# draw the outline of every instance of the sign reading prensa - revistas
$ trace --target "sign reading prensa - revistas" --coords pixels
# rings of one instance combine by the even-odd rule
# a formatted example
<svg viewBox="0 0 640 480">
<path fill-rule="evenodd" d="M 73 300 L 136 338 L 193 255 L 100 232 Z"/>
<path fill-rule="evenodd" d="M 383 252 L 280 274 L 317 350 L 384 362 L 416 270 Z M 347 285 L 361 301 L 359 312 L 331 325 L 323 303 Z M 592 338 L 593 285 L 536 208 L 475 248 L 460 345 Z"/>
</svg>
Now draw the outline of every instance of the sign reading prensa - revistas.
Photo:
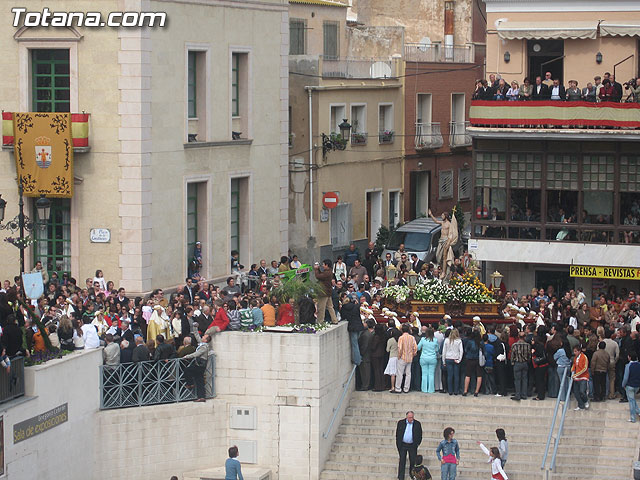
<svg viewBox="0 0 640 480">
<path fill-rule="evenodd" d="M 44 413 L 26 420 L 14 425 L 13 430 L 13 443 L 15 444 L 51 429 L 63 423 L 68 421 L 68 404 L 66 403 Z"/>
<path fill-rule="evenodd" d="M 640 268 L 634 267 L 613 267 L 591 266 L 570 265 L 570 276 L 574 277 L 608 279 L 617 279 L 640 280 Z"/>
</svg>

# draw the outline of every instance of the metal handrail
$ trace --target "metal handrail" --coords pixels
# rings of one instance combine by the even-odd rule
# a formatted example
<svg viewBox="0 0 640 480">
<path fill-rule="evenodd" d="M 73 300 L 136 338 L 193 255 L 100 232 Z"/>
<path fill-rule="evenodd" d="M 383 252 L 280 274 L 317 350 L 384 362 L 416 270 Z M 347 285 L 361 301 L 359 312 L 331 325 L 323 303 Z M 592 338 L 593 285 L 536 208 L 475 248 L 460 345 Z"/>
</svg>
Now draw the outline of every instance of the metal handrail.
<svg viewBox="0 0 640 480">
<path fill-rule="evenodd" d="M 560 421 L 559 429 L 557 435 L 550 467 L 550 470 L 553 471 L 555 467 L 557 453 L 560 441 L 562 434 L 567 411 L 570 403 L 569 399 L 570 399 L 572 385 L 574 381 L 572 377 L 569 382 L 569 385 L 567 390 L 565 402 L 562 415 Z"/>
<path fill-rule="evenodd" d="M 554 469 L 556 460 L 557 452 L 564 425 L 566 414 L 570 401 L 571 390 L 573 382 L 573 378 L 569 376 L 569 384 L 564 399 L 562 397 L 563 389 L 564 385 L 567 380 L 566 369 L 570 367 L 565 367 L 565 373 L 562 377 L 559 390 L 559 394 L 557 398 L 550 428 L 541 465 L 541 470 L 545 470 L 546 461 L 548 457 L 549 450 L 557 418 L 557 414 L 561 400 L 564 404 L 560 421 L 560 425 L 554 443 L 554 449 L 551 462 L 550 470 Z"/>
<path fill-rule="evenodd" d="M 155 361 L 147 361 L 114 365 L 103 365 L 99 367 L 100 377 L 100 410 L 188 401 L 196 399 L 196 391 L 186 387 L 185 368 L 194 362 L 177 358 L 165 360 Z M 215 355 L 211 354 L 208 358 L 205 371 L 205 398 L 215 398 Z"/>
<path fill-rule="evenodd" d="M 553 432 L 555 426 L 557 414 L 559 407 L 561 399 L 560 394 L 556 399 L 552 421 L 549 431 L 542 462 L 541 469 L 544 469 L 548 455 L 549 450 Z M 563 375 L 560 386 L 560 392 L 563 392 L 563 387 L 566 379 L 566 375 Z"/>
<path fill-rule="evenodd" d="M 0 403 L 3 403 L 24 395 L 25 394 L 24 367 L 25 358 L 21 356 L 16 356 L 11 359 L 10 371 L 8 374 L 5 369 L 0 369 Z"/>
<path fill-rule="evenodd" d="M 354 365 L 352 369 L 349 377 L 347 381 L 343 386 L 343 390 L 339 401 L 337 405 L 333 410 L 333 415 L 327 430 L 323 435 L 323 438 L 327 439 L 332 429 L 334 423 L 336 419 L 337 415 L 340 410 L 348 389 L 354 376 L 357 365 Z"/>
</svg>

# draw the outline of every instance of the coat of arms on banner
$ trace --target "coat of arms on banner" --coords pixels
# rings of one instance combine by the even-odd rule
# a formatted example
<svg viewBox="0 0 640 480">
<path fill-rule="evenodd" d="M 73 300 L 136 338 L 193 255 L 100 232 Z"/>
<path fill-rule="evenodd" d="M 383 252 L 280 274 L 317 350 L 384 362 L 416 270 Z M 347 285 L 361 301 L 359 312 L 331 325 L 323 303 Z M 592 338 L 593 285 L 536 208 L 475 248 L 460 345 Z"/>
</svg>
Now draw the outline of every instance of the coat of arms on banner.
<svg viewBox="0 0 640 480">
<path fill-rule="evenodd" d="M 48 168 L 52 161 L 52 152 L 51 139 L 44 136 L 39 136 L 35 140 L 36 164 L 41 168 Z"/>
</svg>

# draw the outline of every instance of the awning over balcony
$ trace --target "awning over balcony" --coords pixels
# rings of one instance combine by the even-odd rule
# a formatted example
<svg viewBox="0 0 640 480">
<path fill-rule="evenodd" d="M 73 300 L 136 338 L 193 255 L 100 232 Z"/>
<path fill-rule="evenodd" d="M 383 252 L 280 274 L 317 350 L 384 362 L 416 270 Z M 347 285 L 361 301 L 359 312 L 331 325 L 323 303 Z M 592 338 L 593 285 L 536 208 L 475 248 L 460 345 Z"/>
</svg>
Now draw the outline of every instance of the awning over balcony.
<svg viewBox="0 0 640 480">
<path fill-rule="evenodd" d="M 514 126 L 529 125 L 543 127 L 548 125 L 569 126 L 600 126 L 613 127 L 640 128 L 640 104 L 634 103 L 622 103 L 604 102 L 600 103 L 553 101 L 483 101 L 473 100 L 469 111 L 471 126 L 497 125 Z"/>
<path fill-rule="evenodd" d="M 597 35 L 598 21 L 549 22 L 517 22 L 505 21 L 498 25 L 497 30 L 499 37 L 507 40 L 524 39 L 596 39 Z"/>
<path fill-rule="evenodd" d="M 600 23 L 600 32 L 601 36 L 640 36 L 640 21 L 604 21 Z"/>
</svg>

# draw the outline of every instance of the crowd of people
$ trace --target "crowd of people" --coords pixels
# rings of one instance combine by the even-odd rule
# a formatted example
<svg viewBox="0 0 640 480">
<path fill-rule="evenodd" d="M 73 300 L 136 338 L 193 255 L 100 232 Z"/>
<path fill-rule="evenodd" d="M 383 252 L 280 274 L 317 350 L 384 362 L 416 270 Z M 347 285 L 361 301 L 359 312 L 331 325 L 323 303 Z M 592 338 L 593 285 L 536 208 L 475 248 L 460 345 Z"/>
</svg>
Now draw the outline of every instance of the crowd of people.
<svg viewBox="0 0 640 480">
<path fill-rule="evenodd" d="M 414 390 L 427 393 L 442 392 L 450 395 L 489 394 L 504 396 L 513 391 L 513 400 L 557 398 L 563 378 L 573 373 L 578 408 L 588 408 L 590 402 L 616 398 L 634 403 L 628 388 L 640 388 L 640 379 L 633 373 L 640 350 L 640 296 L 633 291 L 610 289 L 590 306 L 581 288 L 557 295 L 552 286 L 520 296 L 517 291 L 502 291 L 504 323 L 483 325 L 478 316 L 470 326 L 445 315 L 437 324 L 399 323 L 396 317 L 383 319 L 362 313 L 370 308 L 380 312 L 385 307 L 380 293 L 387 285 L 406 285 L 409 271 L 419 272 L 419 283 L 439 276 L 439 267 L 408 254 L 403 246 L 382 258 L 372 242 L 362 255 L 353 243 L 335 263 L 327 259 L 311 268 L 322 288 L 305 319 L 296 319 L 294 298 L 280 304 L 273 292 L 281 283 L 280 275 L 299 265 L 297 255 L 285 256 L 267 266 L 266 259 L 251 266 L 251 280 L 243 286 L 236 284 L 236 274 L 228 277 L 224 288 L 189 278 L 169 296 L 157 288 L 147 297 L 129 298 L 122 287 L 116 289 L 100 270 L 80 288 L 72 277 L 45 272 L 39 262 L 35 267 L 46 279 L 46 292 L 32 307 L 42 320 L 43 330 L 39 329 L 23 306 L 8 309 L 7 304 L 23 294 L 19 279 L 5 280 L 0 295 L 1 342 L 8 356 L 36 354 L 45 350 L 45 335 L 54 347 L 66 350 L 106 347 L 103 353 L 105 365 L 185 357 L 198 367 L 189 374 L 202 402 L 201 378 L 210 337 L 222 331 L 288 325 L 301 321 L 312 323 L 347 321 L 353 363 L 358 366 L 357 389 L 399 393 Z M 463 263 L 457 258 L 451 270 L 454 276 L 465 273 Z M 386 281 L 387 268 L 392 265 L 397 273 L 392 281 Z"/>
<path fill-rule="evenodd" d="M 606 71 L 603 76 L 595 76 L 592 82 L 587 82 L 585 87 L 580 88 L 578 80 L 568 80 L 568 87 L 564 86 L 559 78 L 552 78 L 552 72 L 546 72 L 544 77 L 538 75 L 533 82 L 527 76 L 520 85 L 515 79 L 509 83 L 499 75 L 491 74 L 488 81 L 484 79 L 476 79 L 476 87 L 472 98 L 476 100 L 537 101 L 547 100 L 560 101 L 612 102 L 633 102 L 640 103 L 640 78 L 634 78 L 622 84 L 616 81 L 615 76 Z"/>
<path fill-rule="evenodd" d="M 550 285 L 547 290 L 535 289 L 528 295 L 518 296 L 518 291 L 504 292 L 502 310 L 506 323 L 484 325 L 479 317 L 475 317 L 472 325 L 467 325 L 446 315 L 435 326 L 402 324 L 392 315 L 386 325 L 368 319 L 358 339 L 359 379 L 358 389 L 407 393 L 412 390 L 428 393 L 438 392 L 465 396 L 469 394 L 505 396 L 511 391 L 514 402 L 529 398 L 540 401 L 548 397 L 565 399 L 571 376 L 578 410 L 589 408 L 589 401 L 601 402 L 616 398 L 621 402 L 629 402 L 632 423 L 640 412 L 634 401 L 640 385 L 640 296 L 633 291 L 617 291 L 613 286 L 590 307 L 581 288 L 558 296 Z"/>
</svg>

